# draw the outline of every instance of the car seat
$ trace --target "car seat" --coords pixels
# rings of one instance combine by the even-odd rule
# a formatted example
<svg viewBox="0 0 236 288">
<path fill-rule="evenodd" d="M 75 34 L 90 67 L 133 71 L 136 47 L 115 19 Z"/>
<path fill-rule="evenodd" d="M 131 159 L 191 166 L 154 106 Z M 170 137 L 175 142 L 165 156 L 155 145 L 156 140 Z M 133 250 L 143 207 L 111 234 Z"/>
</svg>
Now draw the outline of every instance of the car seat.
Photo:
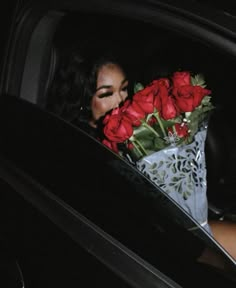
<svg viewBox="0 0 236 288">
<path fill-rule="evenodd" d="M 45 108 L 48 90 L 51 85 L 58 63 L 57 50 L 54 44 L 54 37 L 57 26 L 64 14 L 56 11 L 48 13 L 43 19 L 42 18 L 36 27 L 29 43 L 27 52 L 27 56 L 25 62 L 20 93 L 20 98 L 24 99 L 30 102 L 38 105 L 43 108 Z"/>
</svg>

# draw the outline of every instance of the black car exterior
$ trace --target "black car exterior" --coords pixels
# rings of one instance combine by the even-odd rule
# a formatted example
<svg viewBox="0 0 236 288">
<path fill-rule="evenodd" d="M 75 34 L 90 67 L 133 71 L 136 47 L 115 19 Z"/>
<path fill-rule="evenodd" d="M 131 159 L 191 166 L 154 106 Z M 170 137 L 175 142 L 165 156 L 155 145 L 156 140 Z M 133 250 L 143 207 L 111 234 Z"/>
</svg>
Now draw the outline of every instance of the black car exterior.
<svg viewBox="0 0 236 288">
<path fill-rule="evenodd" d="M 45 106 L 49 89 L 56 69 L 60 62 L 61 51 L 74 43 L 81 46 L 87 41 L 92 44 L 99 39 L 101 46 L 115 43 L 134 72 L 141 70 L 140 77 L 147 78 L 149 72 L 144 69 L 154 56 L 165 52 L 167 65 L 184 65 L 193 69 L 203 70 L 209 78 L 210 83 L 215 89 L 215 104 L 224 117 L 222 121 L 214 120 L 208 142 L 209 200 L 215 209 L 211 217 L 232 217 L 235 200 L 234 159 L 235 129 L 232 124 L 234 107 L 230 105 L 234 91 L 234 74 L 236 61 L 236 24 L 235 17 L 218 8 L 214 10 L 197 1 L 60 1 L 22 1 L 12 18 L 12 24 L 2 63 L 0 108 L 0 125 L 1 137 L 0 146 L 1 220 L 3 247 L 7 244 L 7 255 L 14 265 L 10 266 L 3 261 L 2 267 L 8 267 L 9 275 L 15 275 L 15 285 L 8 287 L 51 287 L 91 287 L 98 284 L 116 287 L 197 287 L 201 286 L 235 287 L 236 279 L 235 260 L 184 211 L 131 165 L 121 159 L 79 128 L 46 111 Z M 195 261 L 203 246 L 207 247 L 224 259 L 226 271 Z M 120 47 L 116 36 L 127 44 Z M 110 24 L 113 34 L 109 33 Z M 17 273 L 11 273 L 17 267 Z"/>
</svg>

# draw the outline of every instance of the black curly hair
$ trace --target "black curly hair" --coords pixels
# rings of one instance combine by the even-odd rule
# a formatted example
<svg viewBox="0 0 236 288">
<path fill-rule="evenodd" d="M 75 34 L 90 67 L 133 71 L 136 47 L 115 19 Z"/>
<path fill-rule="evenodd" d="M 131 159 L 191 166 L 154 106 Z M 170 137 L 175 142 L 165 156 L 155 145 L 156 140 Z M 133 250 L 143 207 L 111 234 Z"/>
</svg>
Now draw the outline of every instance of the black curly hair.
<svg viewBox="0 0 236 288">
<path fill-rule="evenodd" d="M 67 57 L 62 58 L 58 68 L 56 72 L 51 86 L 48 94 L 47 99 L 46 109 L 58 115 L 68 121 L 73 122 L 76 118 L 80 110 L 84 84 L 85 78 L 85 73 L 83 65 L 84 60 L 76 51 L 72 51 Z"/>
<path fill-rule="evenodd" d="M 96 90 L 97 80 L 97 75 L 100 68 L 105 65 L 111 63 L 118 65 L 125 73 L 124 64 L 122 64 L 120 60 L 110 52 L 102 55 L 98 55 L 94 53 L 86 58 L 82 56 L 79 50 L 75 48 L 68 55 L 64 55 L 55 74 L 53 82 L 47 98 L 47 103 L 46 108 L 64 119 L 78 126 L 82 123 L 88 123 L 92 116 L 91 105 L 91 100 Z"/>
</svg>

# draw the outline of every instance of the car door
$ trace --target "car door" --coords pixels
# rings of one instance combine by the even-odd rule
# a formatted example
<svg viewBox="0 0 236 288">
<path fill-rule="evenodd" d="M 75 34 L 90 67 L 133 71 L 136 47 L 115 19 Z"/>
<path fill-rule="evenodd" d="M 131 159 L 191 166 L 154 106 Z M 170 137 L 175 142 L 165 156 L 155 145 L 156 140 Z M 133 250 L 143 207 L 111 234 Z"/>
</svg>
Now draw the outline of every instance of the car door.
<svg viewBox="0 0 236 288">
<path fill-rule="evenodd" d="M 15 105 L 10 104 L 11 108 L 15 107 L 15 112 L 19 113 L 22 130 L 18 128 L 13 133 L 19 141 L 17 130 L 21 134 L 29 134 L 36 140 L 34 144 L 26 141 L 25 144 L 18 142 L 23 159 L 10 144 L 11 140 L 7 136 L 2 147 L 1 186 L 1 225 L 2 229 L 1 236 L 12 249 L 22 269 L 22 273 L 26 287 L 65 287 L 76 287 L 80 284 L 87 288 L 98 284 L 116 287 L 158 287 L 181 287 L 177 283 L 155 268 L 117 240 L 114 236 L 109 234 L 109 229 L 104 230 L 97 225 L 101 218 L 107 217 L 106 225 L 113 226 L 112 230 L 121 235 L 119 228 L 114 226 L 118 223 L 110 222 L 108 217 L 113 217 L 105 211 L 105 202 L 103 207 L 97 207 L 100 203 L 92 203 L 96 200 L 89 197 L 89 192 L 92 193 L 91 186 L 77 176 L 79 172 L 75 167 L 62 177 L 58 175 L 66 168 L 54 156 L 59 152 L 52 142 L 57 143 L 57 138 L 43 139 L 42 146 L 37 143 L 36 139 L 23 123 L 22 115 L 27 115 L 27 108 L 29 103 L 25 103 L 16 98 L 7 97 L 7 103 L 10 99 L 19 103 Z M 35 115 L 39 122 L 31 119 L 34 124 L 31 128 L 39 135 L 36 128 L 37 123 L 41 126 L 44 115 L 47 120 L 49 115 L 43 113 L 40 117 L 35 106 L 30 105 L 33 110 L 29 111 L 31 115 Z M 56 154 L 51 154 L 52 150 L 47 154 L 48 145 L 50 141 L 54 147 Z M 4 120 L 5 132 L 10 131 L 9 121 L 5 122 L 8 111 Z M 35 154 L 35 148 L 31 144 L 39 145 L 43 149 Z M 36 163 L 31 169 L 28 161 Z M 59 121 L 57 128 L 66 124 Z M 62 181 L 55 181 L 59 176 Z M 76 181 L 78 185 L 76 189 L 74 185 Z M 62 142 L 61 148 L 66 148 Z M 99 217 L 96 222 L 94 216 Z M 22 107 L 26 104 L 26 110 Z M 58 120 L 52 118 L 53 122 Z M 73 182 L 71 184 L 68 176 Z M 22 148 L 26 144 L 27 148 Z M 40 157 L 43 161 L 38 161 Z M 102 192 L 101 197 L 105 197 Z"/>
<path fill-rule="evenodd" d="M 225 253 L 199 225 L 143 176 L 92 138 L 76 128 L 39 109 L 32 104 L 13 97 L 8 97 L 1 100 L 1 128 L 3 141 L 1 141 L 2 160 L 1 178 L 15 190 L 4 195 L 2 203 L 9 203 L 6 207 L 2 207 L 1 212 L 9 216 L 9 221 L 3 222 L 7 234 L 20 259 L 26 266 L 26 272 L 30 274 L 31 283 L 42 281 L 47 284 L 57 280 L 57 285 L 76 278 L 76 284 L 80 277 L 76 273 L 77 261 L 84 259 L 80 265 L 92 267 L 88 255 L 84 258 L 78 252 L 80 246 L 95 257 L 124 278 L 128 277 L 131 282 L 135 281 L 134 288 L 147 278 L 140 274 L 141 279 L 137 278 L 136 263 L 146 263 L 145 271 L 153 266 L 181 285 L 189 285 L 190 278 L 185 278 L 186 272 L 199 275 L 198 282 L 211 283 L 216 276 L 220 283 L 227 281 L 230 285 L 231 281 L 226 274 L 221 275 L 218 270 L 195 262 L 194 258 L 202 247 L 210 246 L 216 254 L 221 255 L 234 272 L 234 264 Z M 117 248 L 127 254 L 129 250 L 135 253 L 126 255 L 135 260 L 133 264 L 126 260 L 120 258 Z M 155 272 L 164 279 L 165 285 L 174 285 L 171 280 Z M 189 232 L 186 227 L 196 226 L 195 233 Z M 99 273 L 99 281 L 111 279 Z M 78 153 L 78 146 L 83 152 L 89 148 L 90 154 Z M 150 285 L 158 285 L 157 279 L 152 279 Z M 7 209 L 11 204 L 16 215 Z M 173 238 L 178 248 L 170 245 Z M 10 111 L 15 114 L 14 121 L 9 115 Z M 97 232 L 99 237 L 91 236 L 92 231 Z M 42 272 L 42 278 L 37 278 L 38 270 Z M 49 272 L 48 264 L 56 269 Z M 69 239 L 76 241 L 80 245 L 76 246 Z M 182 269 L 177 269 L 181 258 Z M 88 278 L 89 271 L 81 273 Z M 65 268 L 65 263 L 70 266 L 69 271 Z M 76 257 L 69 261 L 74 252 Z M 34 264 L 29 267 L 27 261 Z M 59 270 L 59 275 L 55 278 Z"/>
<path fill-rule="evenodd" d="M 12 246 L 8 244 L 6 239 L 1 234 L 0 240 L 1 258 L 0 269 L 1 277 L 0 275 L 1 280 L 0 281 L 2 286 L 9 287 L 24 287 L 24 280 L 22 272 L 21 267 L 18 262 L 18 260 L 14 250 Z M 0 32 L 1 36 L 0 45 L 0 71 L 4 70 L 3 69 L 4 63 L 4 57 L 6 56 L 7 46 L 8 41 L 10 37 L 11 31 L 11 26 L 15 21 L 15 17 L 19 7 L 20 1 L 16 0 L 11 0 L 1 4 L 0 15 Z"/>
</svg>

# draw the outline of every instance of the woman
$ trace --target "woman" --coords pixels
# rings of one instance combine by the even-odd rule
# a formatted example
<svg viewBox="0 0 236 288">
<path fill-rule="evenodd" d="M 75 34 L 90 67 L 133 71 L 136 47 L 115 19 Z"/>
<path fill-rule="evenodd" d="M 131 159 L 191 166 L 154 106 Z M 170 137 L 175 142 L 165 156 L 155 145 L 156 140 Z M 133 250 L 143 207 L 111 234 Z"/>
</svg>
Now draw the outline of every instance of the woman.
<svg viewBox="0 0 236 288">
<path fill-rule="evenodd" d="M 116 58 L 109 54 L 109 55 L 99 58 L 95 61 L 84 61 L 76 51 L 70 55 L 68 63 L 63 64 L 56 77 L 48 97 L 47 109 L 53 112 L 72 123 L 84 129 L 95 137 L 101 136 L 102 120 L 105 115 L 112 110 L 120 105 L 128 96 L 128 80 L 126 74 Z"/>
<path fill-rule="evenodd" d="M 67 65 L 63 65 L 56 78 L 52 88 L 48 103 L 48 109 L 64 118 L 70 122 L 84 129 L 95 137 L 102 137 L 101 131 L 102 125 L 102 120 L 106 114 L 120 105 L 128 96 L 128 81 L 127 76 L 119 62 L 110 56 L 100 58 L 93 62 L 87 63 L 75 52 L 71 57 Z M 230 223 L 223 221 L 208 221 L 214 237 L 235 260 L 236 258 L 236 227 L 235 223 Z M 198 261 L 206 262 L 218 267 L 223 268 L 224 265 L 219 258 L 209 250 L 204 250 Z"/>
</svg>

